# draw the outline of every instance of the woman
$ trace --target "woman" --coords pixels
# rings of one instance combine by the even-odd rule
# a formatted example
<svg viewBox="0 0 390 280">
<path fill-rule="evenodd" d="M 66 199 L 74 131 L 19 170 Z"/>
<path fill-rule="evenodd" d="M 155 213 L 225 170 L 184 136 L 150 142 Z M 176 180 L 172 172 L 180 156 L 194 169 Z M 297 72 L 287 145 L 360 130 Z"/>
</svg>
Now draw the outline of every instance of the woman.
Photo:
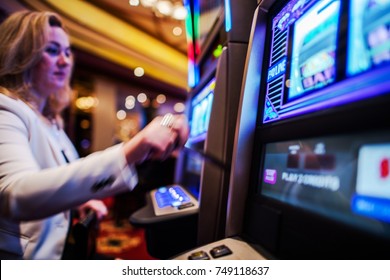
<svg viewBox="0 0 390 280">
<path fill-rule="evenodd" d="M 181 115 L 168 115 L 156 118 L 128 142 L 117 145 L 103 151 L 94 153 L 87 157 L 79 159 L 73 146 L 61 127 L 58 116 L 63 107 L 69 100 L 69 83 L 73 65 L 73 60 L 68 35 L 59 16 L 55 13 L 23 11 L 13 14 L 0 25 L 0 197 L 0 259 L 61 259 L 70 223 L 70 209 L 77 207 L 91 200 L 95 200 L 132 190 L 137 183 L 137 174 L 133 166 L 147 159 L 165 160 L 174 150 L 183 146 L 188 136 L 188 126 L 185 117 Z"/>
</svg>

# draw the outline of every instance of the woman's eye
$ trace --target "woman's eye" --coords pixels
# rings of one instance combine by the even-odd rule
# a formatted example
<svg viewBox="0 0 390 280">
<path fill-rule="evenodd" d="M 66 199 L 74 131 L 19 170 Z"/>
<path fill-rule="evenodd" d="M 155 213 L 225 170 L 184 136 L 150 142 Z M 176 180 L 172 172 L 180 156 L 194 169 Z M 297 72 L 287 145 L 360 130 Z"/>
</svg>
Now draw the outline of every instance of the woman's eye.
<svg viewBox="0 0 390 280">
<path fill-rule="evenodd" d="M 50 46 L 46 48 L 45 52 L 48 53 L 48 54 L 54 56 L 52 55 L 56 55 L 60 54 L 61 50 L 59 47 L 54 46 Z"/>
<path fill-rule="evenodd" d="M 71 49 L 67 49 L 65 50 L 65 54 L 67 57 L 71 57 L 72 55 L 72 50 Z"/>
</svg>

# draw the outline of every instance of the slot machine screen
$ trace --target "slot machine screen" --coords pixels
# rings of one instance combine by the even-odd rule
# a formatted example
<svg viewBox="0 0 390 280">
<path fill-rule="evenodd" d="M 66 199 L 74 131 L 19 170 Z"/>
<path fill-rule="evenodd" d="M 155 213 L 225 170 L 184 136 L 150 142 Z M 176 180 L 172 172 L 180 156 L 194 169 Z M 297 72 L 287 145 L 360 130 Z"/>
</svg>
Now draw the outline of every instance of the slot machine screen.
<svg viewBox="0 0 390 280">
<path fill-rule="evenodd" d="M 390 236 L 390 133 L 364 134 L 360 134 L 293 140 L 267 144 L 265 150 L 264 161 L 261 184 L 262 194 L 269 197 L 336 220 L 342 223 L 368 231 L 378 235 Z"/>
<path fill-rule="evenodd" d="M 200 180 L 202 165 L 204 160 L 203 151 L 208 129 L 214 96 L 214 91 L 216 79 L 213 77 L 203 86 L 201 86 L 193 96 L 189 102 L 189 122 L 190 132 L 188 140 L 186 144 L 184 165 L 183 166 L 183 170 L 186 175 L 182 177 L 183 182 L 195 197 L 198 197 L 199 193 Z"/>
<path fill-rule="evenodd" d="M 192 143 L 206 140 L 205 139 L 209 124 L 210 116 L 213 102 L 215 85 L 215 78 L 210 81 L 192 98 L 191 103 L 190 128 L 189 142 Z"/>
<path fill-rule="evenodd" d="M 269 57 L 266 81 L 266 94 L 262 119 L 263 124 L 275 122 L 297 116 L 366 99 L 372 97 L 390 93 L 390 82 L 388 75 L 390 64 L 390 0 L 355 0 L 347 1 L 333 0 L 313 1 L 295 0 L 287 3 L 272 19 L 271 41 L 269 51 Z"/>
</svg>

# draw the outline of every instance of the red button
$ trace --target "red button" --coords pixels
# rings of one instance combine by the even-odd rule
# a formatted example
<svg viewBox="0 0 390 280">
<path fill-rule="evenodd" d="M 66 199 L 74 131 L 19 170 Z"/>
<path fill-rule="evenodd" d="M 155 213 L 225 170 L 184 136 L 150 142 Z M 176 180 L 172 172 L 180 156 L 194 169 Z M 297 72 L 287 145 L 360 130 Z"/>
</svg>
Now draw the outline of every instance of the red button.
<svg viewBox="0 0 390 280">
<path fill-rule="evenodd" d="M 389 161 L 389 159 L 382 159 L 380 165 L 380 174 L 381 178 L 387 178 L 389 175 L 390 171 L 389 164 L 390 166 Z"/>
</svg>

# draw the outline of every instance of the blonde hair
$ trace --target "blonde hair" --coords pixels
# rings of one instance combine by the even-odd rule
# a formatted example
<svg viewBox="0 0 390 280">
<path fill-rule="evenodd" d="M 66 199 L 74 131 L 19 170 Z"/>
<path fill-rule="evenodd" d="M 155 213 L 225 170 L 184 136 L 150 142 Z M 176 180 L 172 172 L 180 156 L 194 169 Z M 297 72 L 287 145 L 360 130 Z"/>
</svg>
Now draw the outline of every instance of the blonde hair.
<svg viewBox="0 0 390 280">
<path fill-rule="evenodd" d="M 50 28 L 54 26 L 62 28 L 67 33 L 68 33 L 59 15 L 51 12 L 21 11 L 9 16 L 0 26 L 0 90 L 5 94 L 15 98 L 19 98 L 29 103 L 34 101 L 30 93 L 31 87 L 31 74 L 32 70 L 42 58 L 43 53 L 48 42 L 48 35 Z M 68 102 L 65 97 L 70 91 L 69 81 L 66 87 L 59 92 L 53 94 L 49 99 L 44 110 L 44 114 L 48 116 L 58 114 L 65 106 L 64 102 Z"/>
</svg>

